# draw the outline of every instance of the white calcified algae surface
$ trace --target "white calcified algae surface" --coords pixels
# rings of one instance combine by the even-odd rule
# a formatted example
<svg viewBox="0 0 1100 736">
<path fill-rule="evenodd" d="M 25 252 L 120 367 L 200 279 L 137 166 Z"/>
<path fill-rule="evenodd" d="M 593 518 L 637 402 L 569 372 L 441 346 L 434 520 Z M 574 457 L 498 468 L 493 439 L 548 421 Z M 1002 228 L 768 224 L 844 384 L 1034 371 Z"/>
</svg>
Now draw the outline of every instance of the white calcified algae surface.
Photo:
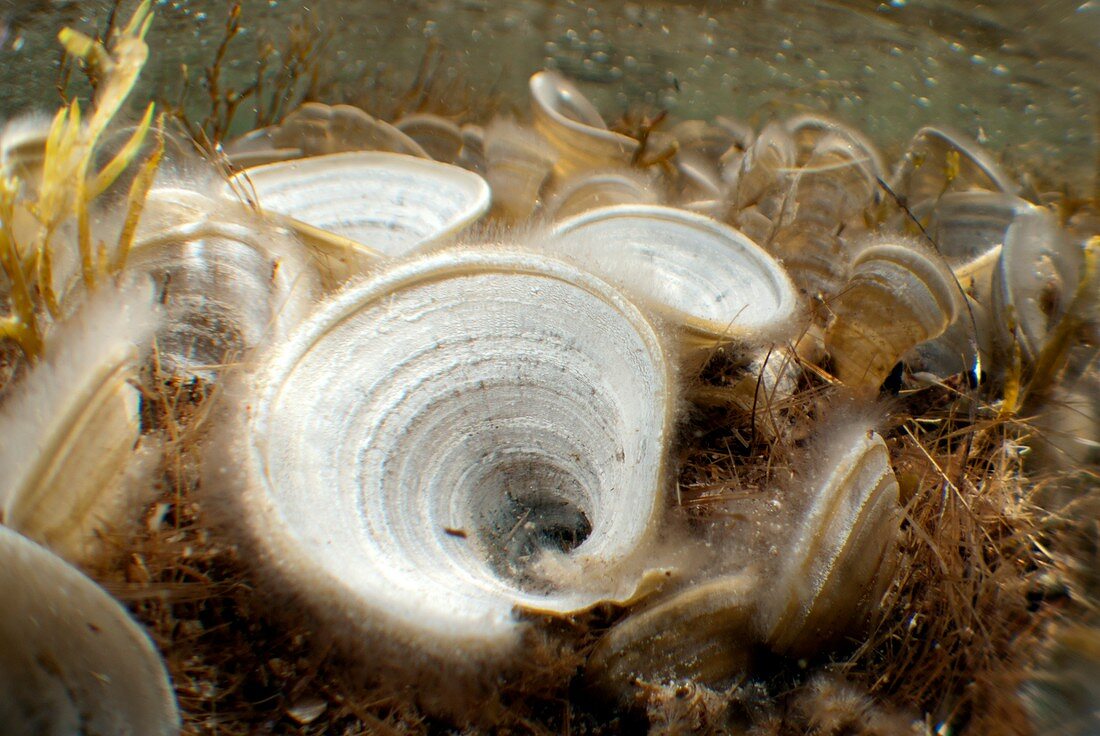
<svg viewBox="0 0 1100 736">
<path fill-rule="evenodd" d="M 481 659 L 517 641 L 516 607 L 564 614 L 582 611 L 600 602 L 632 598 L 643 561 L 636 557 L 654 537 L 662 503 L 665 453 L 670 417 L 671 375 L 657 334 L 637 309 L 602 281 L 558 261 L 528 254 L 492 250 L 484 252 L 455 251 L 394 265 L 339 295 L 261 365 L 242 407 L 241 455 L 207 476 L 211 484 L 237 487 L 248 528 L 261 549 L 304 595 L 331 596 L 359 614 L 363 629 L 381 637 L 395 637 L 430 652 Z"/>
</svg>

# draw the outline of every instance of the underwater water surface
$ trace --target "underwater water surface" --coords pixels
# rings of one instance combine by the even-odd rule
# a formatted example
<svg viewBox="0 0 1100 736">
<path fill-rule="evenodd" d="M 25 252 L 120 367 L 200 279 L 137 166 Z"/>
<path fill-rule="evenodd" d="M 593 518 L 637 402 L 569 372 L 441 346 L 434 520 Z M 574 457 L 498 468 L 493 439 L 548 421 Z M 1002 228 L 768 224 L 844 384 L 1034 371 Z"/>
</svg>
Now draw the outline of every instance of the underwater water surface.
<svg viewBox="0 0 1100 736">
<path fill-rule="evenodd" d="M 1096 175 L 1100 53 L 1100 4 L 1092 0 L 1021 1 L 866 0 L 733 0 L 726 2 L 645 2 L 542 0 L 327 0 L 313 3 L 284 0 L 243 0 L 239 32 L 227 49 L 222 83 L 246 86 L 257 75 L 266 42 L 275 50 L 265 68 L 269 74 L 279 68 L 279 53 L 293 32 L 323 41 L 315 80 L 328 97 L 353 100 L 383 82 L 388 91 L 411 84 L 429 48 L 440 56 L 433 73 L 450 84 L 467 86 L 472 118 L 478 118 L 477 105 L 527 110 L 526 81 L 538 68 L 557 68 L 574 78 L 609 119 L 633 107 L 683 118 L 731 115 L 757 123 L 802 110 L 825 111 L 864 130 L 891 156 L 920 125 L 933 124 L 959 129 L 996 153 L 1010 168 L 1030 170 L 1079 194 L 1091 191 Z M 2 0 L 0 8 L 0 116 L 55 108 L 60 65 L 56 33 L 64 24 L 91 31 L 103 27 L 114 3 L 109 0 Z M 179 101 L 183 79 L 192 81 L 184 106 L 202 102 L 202 71 L 217 52 L 230 3 L 219 0 L 156 0 L 150 59 L 138 94 Z M 234 131 L 247 129 L 254 118 L 245 104 L 234 119 Z"/>
</svg>

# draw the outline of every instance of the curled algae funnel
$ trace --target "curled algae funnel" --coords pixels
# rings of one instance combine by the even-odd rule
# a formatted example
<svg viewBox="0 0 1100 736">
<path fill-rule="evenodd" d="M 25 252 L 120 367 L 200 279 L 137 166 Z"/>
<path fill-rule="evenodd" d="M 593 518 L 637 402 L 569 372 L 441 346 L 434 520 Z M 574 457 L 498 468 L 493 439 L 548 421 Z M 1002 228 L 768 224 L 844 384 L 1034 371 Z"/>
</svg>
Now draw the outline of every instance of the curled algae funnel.
<svg viewBox="0 0 1100 736">
<path fill-rule="evenodd" d="M 131 670 L 75 646 L 37 651 L 40 640 L 95 641 L 76 629 L 91 609 L 35 626 L 13 613 L 14 671 L 78 684 L 72 701 L 108 733 L 175 732 L 194 733 L 953 733 L 1094 733 L 1100 492 L 1100 212 L 1097 165 L 1100 11 L 1096 3 L 826 2 L 531 2 L 179 0 L 142 4 L 102 0 L 0 9 L 0 360 L 0 501 L 7 547 L 67 558 L 113 637 L 130 641 L 146 681 L 121 692 L 102 683 L 134 680 Z M 38 563 L 11 567 L 4 584 L 55 614 L 71 606 Z M 68 712 L 30 713 L 21 694 L 14 715 L 23 731 L 66 728 Z"/>
<path fill-rule="evenodd" d="M 393 663 L 373 662 L 381 670 L 448 668 L 472 684 L 519 654 L 523 626 L 514 609 L 564 616 L 635 597 L 642 569 L 659 527 L 665 450 L 672 404 L 671 372 L 656 334 L 640 312 L 605 283 L 551 258 L 514 253 L 452 251 L 393 265 L 339 295 L 237 390 L 249 406 L 228 411 L 219 435 L 231 453 L 212 462 L 203 480 L 220 494 L 236 495 L 247 533 L 273 574 L 272 585 L 291 585 L 325 614 L 340 611 L 337 625 L 354 627 L 355 645 L 390 653 Z M 462 683 L 433 681 L 426 701 Z"/>
</svg>

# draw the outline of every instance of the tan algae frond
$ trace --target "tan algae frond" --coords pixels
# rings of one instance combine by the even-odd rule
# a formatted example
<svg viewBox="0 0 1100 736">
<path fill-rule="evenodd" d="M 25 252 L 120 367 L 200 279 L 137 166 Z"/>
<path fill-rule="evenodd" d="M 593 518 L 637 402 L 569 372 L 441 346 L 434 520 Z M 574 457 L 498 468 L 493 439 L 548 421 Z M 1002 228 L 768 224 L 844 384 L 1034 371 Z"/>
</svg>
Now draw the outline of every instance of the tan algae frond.
<svg viewBox="0 0 1100 736">
<path fill-rule="evenodd" d="M 58 34 L 67 53 L 97 72 L 98 84 L 91 114 L 85 117 L 76 99 L 55 114 L 45 140 L 41 182 L 37 189 L 25 185 L 15 176 L 0 186 L 0 262 L 12 289 L 12 314 L 0 318 L 0 336 L 15 340 L 27 357 L 34 361 L 42 351 L 43 309 L 54 319 L 62 314 L 54 273 L 55 237 L 62 225 L 75 215 L 82 280 L 87 288 L 94 288 L 102 276 L 119 271 L 124 266 L 128 243 L 163 150 L 161 135 L 129 189 L 127 215 L 115 258 L 108 258 L 106 243 L 93 244 L 89 211 L 92 201 L 110 187 L 136 159 L 152 125 L 154 106 L 150 103 L 132 135 L 107 164 L 97 170 L 93 162 L 99 141 L 129 96 L 149 54 L 144 39 L 153 18 L 148 0 L 141 3 L 127 25 L 113 33 L 106 45 L 68 27 Z M 14 225 L 22 211 L 31 217 L 32 227 L 20 229 Z"/>
</svg>

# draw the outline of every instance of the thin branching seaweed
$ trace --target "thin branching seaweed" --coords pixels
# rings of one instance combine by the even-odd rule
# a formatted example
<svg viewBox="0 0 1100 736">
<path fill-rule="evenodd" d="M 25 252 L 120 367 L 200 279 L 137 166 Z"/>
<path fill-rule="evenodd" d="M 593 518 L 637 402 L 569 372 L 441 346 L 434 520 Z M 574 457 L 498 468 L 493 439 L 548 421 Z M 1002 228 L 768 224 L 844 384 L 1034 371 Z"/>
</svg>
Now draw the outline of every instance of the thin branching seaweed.
<svg viewBox="0 0 1100 736">
<path fill-rule="evenodd" d="M 277 125 L 289 112 L 315 96 L 321 62 L 328 38 L 307 9 L 291 24 L 284 45 L 279 49 L 268 37 L 260 37 L 254 54 L 247 55 L 255 61 L 257 71 L 253 79 L 239 84 L 226 79 L 225 71 L 239 55 L 236 42 L 241 32 L 242 3 L 234 2 L 228 6 L 222 33 L 210 64 L 201 69 L 197 83 L 203 93 L 194 95 L 196 84 L 190 69 L 184 67 L 181 71 L 183 82 L 174 101 L 161 100 L 162 104 L 188 133 L 199 149 L 209 155 L 215 155 L 220 144 L 242 123 L 248 129 Z M 241 120 L 240 111 L 250 108 L 252 112 L 251 119 Z"/>
</svg>

